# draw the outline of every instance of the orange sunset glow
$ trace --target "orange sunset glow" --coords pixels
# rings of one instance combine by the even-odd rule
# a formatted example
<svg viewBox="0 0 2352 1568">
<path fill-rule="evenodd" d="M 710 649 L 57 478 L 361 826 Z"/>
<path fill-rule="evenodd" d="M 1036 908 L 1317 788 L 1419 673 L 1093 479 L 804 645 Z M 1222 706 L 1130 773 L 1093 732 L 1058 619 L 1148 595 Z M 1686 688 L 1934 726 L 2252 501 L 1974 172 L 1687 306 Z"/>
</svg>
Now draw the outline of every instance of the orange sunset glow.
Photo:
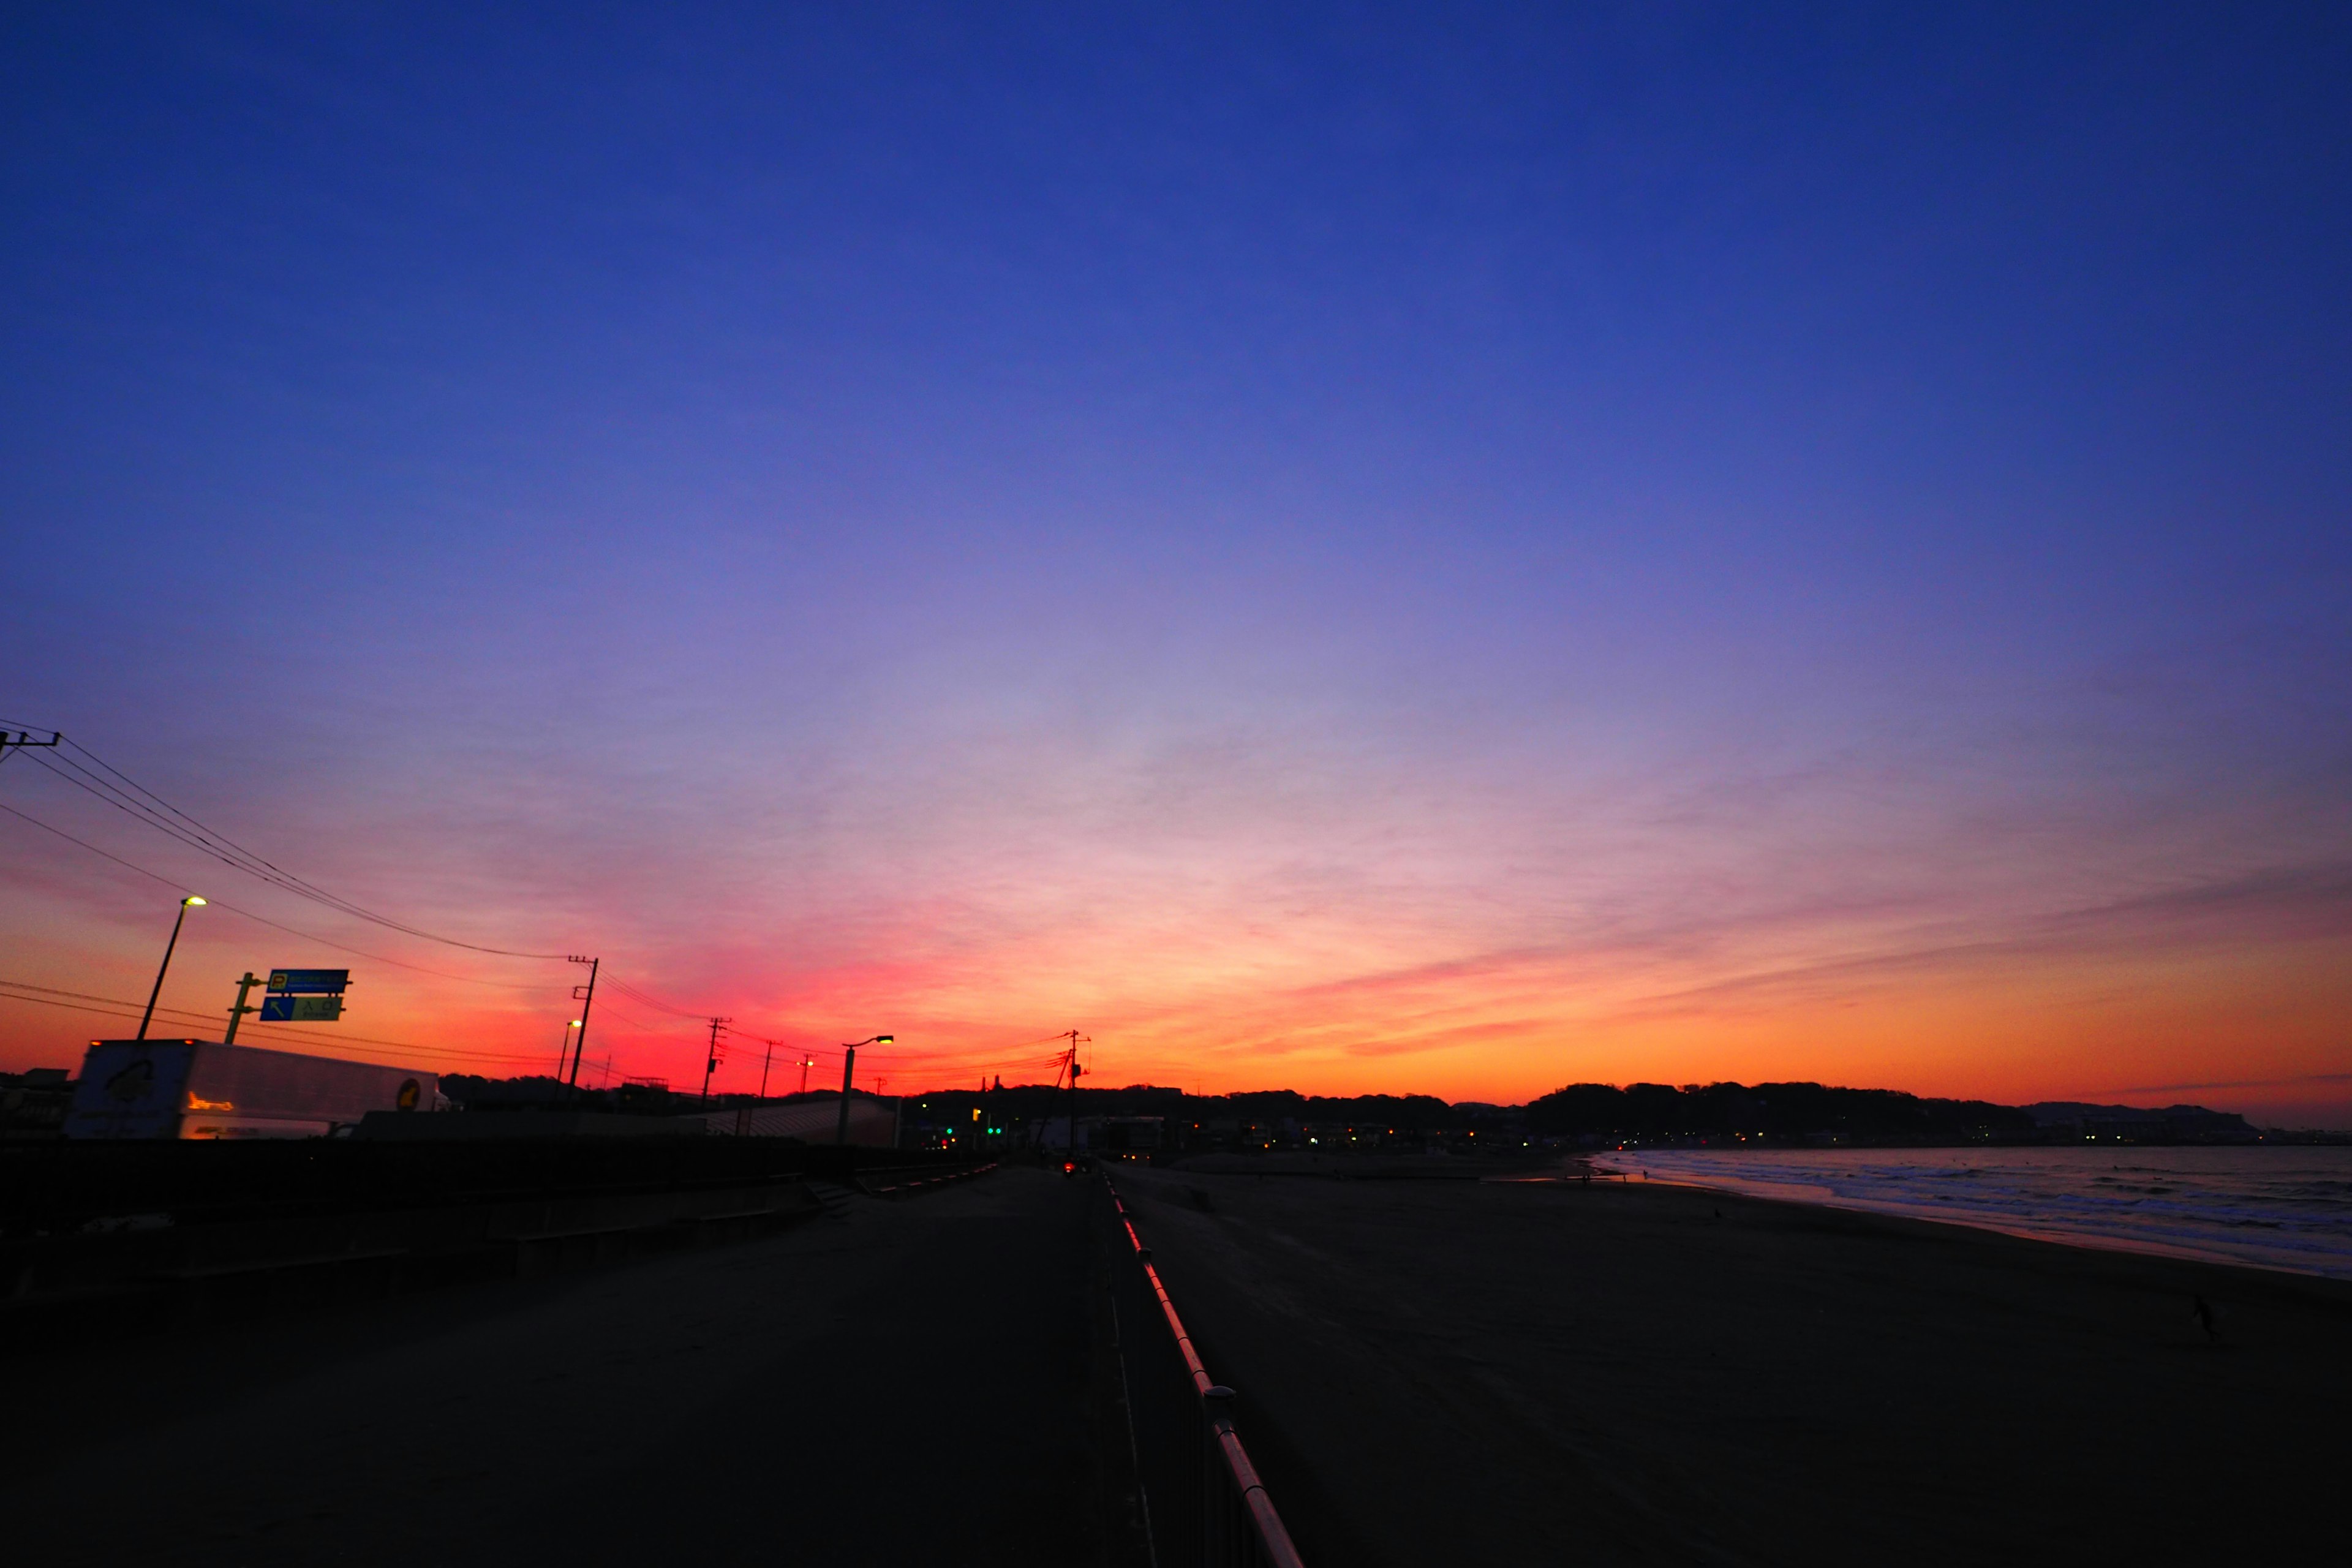
<svg viewBox="0 0 2352 1568">
<path fill-rule="evenodd" d="M 28 1564 L 958 1568 L 1811 1567 L 2336 1560 L 2352 1331 L 2352 5 L 2283 0 L 1893 5 L 1352 0 L 1160 5 L 607 0 L 593 6 L 30 0 L 0 17 L 0 1552 Z"/>
</svg>

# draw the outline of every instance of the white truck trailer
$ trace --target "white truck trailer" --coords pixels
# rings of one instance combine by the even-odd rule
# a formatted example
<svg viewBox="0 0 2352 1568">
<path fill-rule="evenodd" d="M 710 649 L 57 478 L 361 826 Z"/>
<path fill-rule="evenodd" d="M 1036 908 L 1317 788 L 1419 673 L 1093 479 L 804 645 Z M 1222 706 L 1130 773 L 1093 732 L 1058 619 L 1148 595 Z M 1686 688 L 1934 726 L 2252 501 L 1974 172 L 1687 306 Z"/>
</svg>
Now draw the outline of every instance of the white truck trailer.
<svg viewBox="0 0 2352 1568">
<path fill-rule="evenodd" d="M 430 1111 L 445 1105 L 433 1073 L 209 1041 L 178 1039 L 92 1041 L 88 1047 L 63 1131 L 68 1139 L 240 1139 L 320 1137 L 354 1126 L 371 1110 Z"/>
</svg>

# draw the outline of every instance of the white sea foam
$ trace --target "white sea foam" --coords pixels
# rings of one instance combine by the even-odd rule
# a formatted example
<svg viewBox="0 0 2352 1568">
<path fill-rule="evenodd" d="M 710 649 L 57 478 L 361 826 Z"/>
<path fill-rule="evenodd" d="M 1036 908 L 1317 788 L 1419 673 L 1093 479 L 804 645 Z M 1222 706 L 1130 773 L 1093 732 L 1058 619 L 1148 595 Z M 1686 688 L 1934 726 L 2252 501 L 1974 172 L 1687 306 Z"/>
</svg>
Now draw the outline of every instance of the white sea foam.
<svg viewBox="0 0 2352 1568">
<path fill-rule="evenodd" d="M 1971 1225 L 2045 1238 L 2352 1279 L 2352 1148 L 2279 1146 L 2217 1148 L 2110 1147 L 1919 1150 L 1628 1151 L 1601 1155 L 1598 1163 L 1613 1169 L 1761 1196 Z"/>
</svg>

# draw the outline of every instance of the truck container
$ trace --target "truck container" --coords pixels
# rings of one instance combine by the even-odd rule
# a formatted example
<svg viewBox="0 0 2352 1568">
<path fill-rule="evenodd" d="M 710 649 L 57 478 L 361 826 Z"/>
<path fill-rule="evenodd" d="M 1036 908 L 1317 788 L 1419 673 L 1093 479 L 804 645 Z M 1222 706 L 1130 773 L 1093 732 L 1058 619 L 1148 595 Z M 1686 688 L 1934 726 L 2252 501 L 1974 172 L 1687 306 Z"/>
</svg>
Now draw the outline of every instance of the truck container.
<svg viewBox="0 0 2352 1568">
<path fill-rule="evenodd" d="M 331 1136 L 357 1124 L 369 1111 L 425 1112 L 444 1106 L 434 1073 L 210 1041 L 205 1040 L 97 1040 L 89 1043 L 63 1131 L 68 1139 L 241 1139 Z"/>
</svg>

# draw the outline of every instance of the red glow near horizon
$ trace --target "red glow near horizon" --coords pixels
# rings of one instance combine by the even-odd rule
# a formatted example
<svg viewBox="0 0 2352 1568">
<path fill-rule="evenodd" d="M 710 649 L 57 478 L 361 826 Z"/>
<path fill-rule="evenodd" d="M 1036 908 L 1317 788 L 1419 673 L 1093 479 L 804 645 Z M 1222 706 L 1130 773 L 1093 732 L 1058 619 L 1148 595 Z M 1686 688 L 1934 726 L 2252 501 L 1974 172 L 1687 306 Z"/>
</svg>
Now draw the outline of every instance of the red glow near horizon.
<svg viewBox="0 0 2352 1568">
<path fill-rule="evenodd" d="M 584 12 L 553 53 L 531 25 L 385 7 L 181 7 L 164 33 L 53 6 L 15 79 L 0 544 L 7 726 L 58 726 L 108 766 L 26 751 L 0 764 L 0 1063 L 60 1065 L 150 987 L 173 899 L 203 891 L 163 999 L 174 1028 L 211 1026 L 248 967 L 349 963 L 351 1012 L 304 1047 L 507 1074 L 552 1069 L 574 971 L 406 936 L 233 872 L 196 824 L 368 910 L 482 949 L 594 953 L 651 1001 L 601 990 L 582 1072 L 700 1084 L 709 1016 L 797 1050 L 895 1031 L 892 1084 L 1025 1071 L 1026 1042 L 1082 1028 L 1100 1081 L 1521 1100 L 1569 1081 L 1811 1080 L 1996 1099 L 2211 1100 L 2275 1121 L 2352 1125 L 2352 377 L 2351 117 L 2340 7 L 2289 7 L 2252 28 L 2219 6 L 2052 20 L 2037 10 L 1749 8 L 1731 29 L 1643 5 L 1602 24 L 1562 5 L 1325 26 L 1235 6 L 1166 29 L 1156 11 L 974 8 L 953 37 L 866 7 Z M 714 1087 L 757 1087 L 740 1047 Z"/>
<path fill-rule="evenodd" d="M 1140 931 L 1059 932 L 933 962 L 918 946 L 885 963 L 761 974 L 751 963 L 710 965 L 706 981 L 609 961 L 589 1026 L 583 1083 L 654 1078 L 697 1085 L 710 1012 L 740 1020 L 722 1031 L 713 1092 L 754 1091 L 767 1040 L 777 1042 L 771 1093 L 794 1090 L 806 1056 L 810 1087 L 836 1087 L 843 1040 L 892 1032 L 892 1045 L 860 1048 L 859 1083 L 887 1079 L 914 1093 L 1000 1077 L 1009 1083 L 1050 1080 L 1061 1044 L 1048 1030 L 1007 1028 L 992 1017 L 1085 1018 L 1093 1084 L 1156 1083 L 1207 1091 L 1282 1087 L 1315 1094 L 1433 1093 L 1450 1100 L 1519 1101 L 1570 1081 L 1761 1081 L 1800 1079 L 2018 1102 L 2042 1099 L 2205 1099 L 2272 1108 L 2274 1120 L 2326 1121 L 2345 1097 L 2327 1068 L 2334 1026 L 2352 999 L 2331 932 L 2267 907 L 2250 921 L 2128 918 L 2022 942 L 1903 943 L 1849 923 L 1796 942 L 1786 927 L 1714 932 L 1693 951 L 1614 940 L 1602 950 L 1507 952 L 1437 964 L 1384 965 L 1394 938 L 1329 921 L 1286 942 L 1255 931 L 1157 944 Z M 183 934 L 160 1016 L 179 1030 L 202 1020 L 208 990 L 224 1016 L 237 972 L 330 959 L 355 971 L 349 1012 L 341 1026 L 243 1026 L 241 1042 L 498 1077 L 552 1073 L 573 976 L 567 965 L 476 961 L 491 988 L 334 954 L 214 907 Z M 76 942 L 105 952 L 108 979 L 50 988 L 136 1000 L 142 892 L 92 909 L 68 865 L 55 868 L 47 918 L 18 932 L 37 944 L 11 980 L 49 984 L 77 962 Z M 27 991 L 5 1002 L 7 1066 L 71 1065 L 90 1016 L 47 1005 L 78 998 Z M 407 940 L 353 923 L 341 935 L 390 955 Z M 451 957 L 407 942 L 408 960 L 456 973 Z M 624 985 L 677 1007 L 676 1017 L 627 994 Z"/>
</svg>

